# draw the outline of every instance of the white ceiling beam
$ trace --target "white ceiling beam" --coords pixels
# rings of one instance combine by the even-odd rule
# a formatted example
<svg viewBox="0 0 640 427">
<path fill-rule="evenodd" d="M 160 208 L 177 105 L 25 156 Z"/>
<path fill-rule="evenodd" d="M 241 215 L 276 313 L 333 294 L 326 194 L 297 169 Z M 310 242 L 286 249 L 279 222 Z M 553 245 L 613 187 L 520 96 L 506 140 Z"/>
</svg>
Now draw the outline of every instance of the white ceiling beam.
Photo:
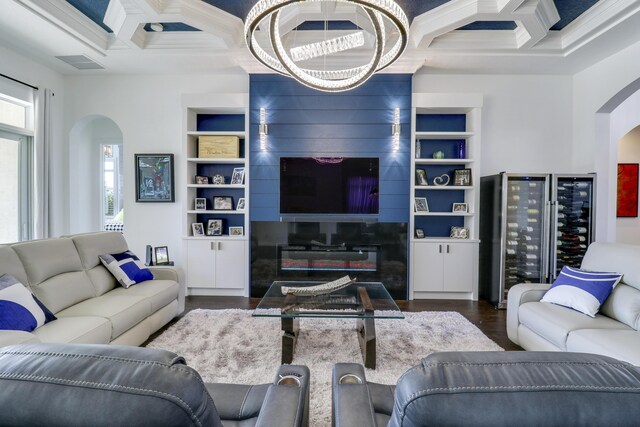
<svg viewBox="0 0 640 427">
<path fill-rule="evenodd" d="M 68 34 L 77 41 L 103 56 L 112 42 L 112 36 L 102 28 L 72 6 L 67 1 L 56 2 L 29 0 L 15 0 L 21 5 L 46 21 L 54 25 L 64 32 Z"/>
<path fill-rule="evenodd" d="M 528 48 L 534 46 L 546 37 L 551 27 L 561 19 L 553 1 L 554 0 L 527 0 L 513 12 L 514 21 L 519 23 L 517 34 L 517 42 L 519 48 Z"/>
</svg>

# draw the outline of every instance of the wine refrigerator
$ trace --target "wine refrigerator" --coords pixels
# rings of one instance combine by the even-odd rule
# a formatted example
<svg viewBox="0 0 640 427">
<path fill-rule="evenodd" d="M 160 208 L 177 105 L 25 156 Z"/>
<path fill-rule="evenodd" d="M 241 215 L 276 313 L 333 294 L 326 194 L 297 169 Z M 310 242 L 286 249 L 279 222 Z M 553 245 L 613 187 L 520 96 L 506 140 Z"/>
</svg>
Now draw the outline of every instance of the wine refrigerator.
<svg viewBox="0 0 640 427">
<path fill-rule="evenodd" d="M 517 283 L 552 283 L 564 265 L 579 267 L 588 246 L 595 236 L 595 174 L 516 174 L 503 172 L 499 174 L 481 178 L 480 225 L 480 297 L 490 301 L 499 308 L 505 308 L 509 289 Z"/>
</svg>

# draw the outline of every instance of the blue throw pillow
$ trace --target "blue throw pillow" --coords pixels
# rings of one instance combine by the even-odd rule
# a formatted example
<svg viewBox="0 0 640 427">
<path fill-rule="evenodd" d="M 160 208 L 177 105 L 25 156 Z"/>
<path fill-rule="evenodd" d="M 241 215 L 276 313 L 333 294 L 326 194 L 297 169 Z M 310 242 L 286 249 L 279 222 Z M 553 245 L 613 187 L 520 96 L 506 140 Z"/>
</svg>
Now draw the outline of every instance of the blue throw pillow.
<svg viewBox="0 0 640 427">
<path fill-rule="evenodd" d="M 99 255 L 100 259 L 103 264 L 123 287 L 128 288 L 133 285 L 148 280 L 152 280 L 154 277 L 150 270 L 139 260 L 139 258 L 130 251 L 126 251 L 121 253 Z"/>
<path fill-rule="evenodd" d="M 19 330 L 30 332 L 50 321 L 57 319 L 23 284 L 14 277 L 8 274 L 5 274 L 0 277 L 0 330 Z"/>
<path fill-rule="evenodd" d="M 549 290 L 545 294 L 541 301 L 569 307 L 581 312 L 594 318 L 600 307 L 611 293 L 613 289 L 622 278 L 622 274 L 607 272 L 599 272 L 587 271 L 565 266 L 561 271 Z"/>
</svg>

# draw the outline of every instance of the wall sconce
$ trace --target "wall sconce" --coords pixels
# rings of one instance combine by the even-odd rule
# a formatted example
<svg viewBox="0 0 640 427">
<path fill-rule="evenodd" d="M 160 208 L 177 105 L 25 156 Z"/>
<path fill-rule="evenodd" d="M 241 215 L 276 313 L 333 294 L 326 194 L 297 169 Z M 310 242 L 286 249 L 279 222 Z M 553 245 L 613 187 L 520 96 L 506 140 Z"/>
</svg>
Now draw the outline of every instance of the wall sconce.
<svg viewBox="0 0 640 427">
<path fill-rule="evenodd" d="M 260 149 L 265 152 L 267 148 L 266 140 L 268 132 L 268 126 L 266 123 L 266 112 L 265 108 L 260 108 L 260 122 L 259 126 L 260 144 Z"/>
<path fill-rule="evenodd" d="M 392 138 L 393 143 L 392 147 L 393 151 L 398 151 L 400 147 L 400 109 L 395 107 L 394 114 L 394 120 L 392 126 L 392 134 L 393 140 Z"/>
</svg>

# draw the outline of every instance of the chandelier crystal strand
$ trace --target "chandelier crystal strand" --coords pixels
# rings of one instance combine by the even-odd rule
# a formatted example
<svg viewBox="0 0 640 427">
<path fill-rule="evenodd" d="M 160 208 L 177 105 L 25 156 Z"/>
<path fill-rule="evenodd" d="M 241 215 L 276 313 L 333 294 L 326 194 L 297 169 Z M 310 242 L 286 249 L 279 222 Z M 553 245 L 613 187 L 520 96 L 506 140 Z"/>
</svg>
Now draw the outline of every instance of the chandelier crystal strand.
<svg viewBox="0 0 640 427">
<path fill-rule="evenodd" d="M 394 0 L 259 0 L 250 11 L 245 21 L 245 39 L 250 52 L 262 63 L 276 72 L 292 77 L 306 85 L 321 90 L 334 92 L 352 89 L 360 85 L 375 73 L 392 64 L 404 51 L 407 45 L 409 22 L 402 8 Z M 327 70 L 307 69 L 298 67 L 295 62 L 348 50 L 361 46 L 353 43 L 358 36 L 349 35 L 317 43 L 313 43 L 292 49 L 290 57 L 283 47 L 278 26 L 280 11 L 287 6 L 306 2 L 326 2 L 328 1 L 359 6 L 363 8 L 372 22 L 376 41 L 371 61 L 364 65 L 338 70 Z M 271 19 L 269 34 L 270 41 L 277 57 L 275 57 L 262 48 L 256 39 L 256 31 L 261 22 L 266 19 Z M 398 40 L 387 50 L 385 21 L 391 22 L 399 34 Z M 354 40 L 348 40 L 350 36 L 354 36 Z"/>
</svg>

